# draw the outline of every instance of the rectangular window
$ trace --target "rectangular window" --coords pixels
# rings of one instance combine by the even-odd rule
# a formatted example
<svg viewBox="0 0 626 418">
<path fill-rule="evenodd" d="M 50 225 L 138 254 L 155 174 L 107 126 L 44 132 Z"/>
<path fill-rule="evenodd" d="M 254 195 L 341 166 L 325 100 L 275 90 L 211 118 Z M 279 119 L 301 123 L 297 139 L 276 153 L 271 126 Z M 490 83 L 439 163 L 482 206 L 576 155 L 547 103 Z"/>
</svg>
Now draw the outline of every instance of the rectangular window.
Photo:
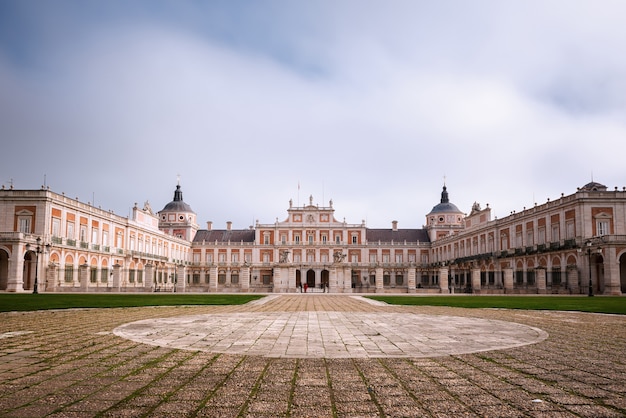
<svg viewBox="0 0 626 418">
<path fill-rule="evenodd" d="M 251 263 L 251 254 L 247 253 L 245 254 L 244 255 L 244 262 L 249 263 Z"/>
<path fill-rule="evenodd" d="M 375 254 L 370 254 L 370 263 L 376 263 L 377 261 L 377 255 Z"/>
<path fill-rule="evenodd" d="M 239 254 L 237 253 L 232 253 L 231 256 L 231 262 L 234 263 L 238 263 L 239 261 Z"/>
<path fill-rule="evenodd" d="M 31 219 L 22 217 L 23 218 L 19 218 L 18 224 L 19 232 L 28 234 L 31 233 L 31 226 L 30 228 L 31 223 Z"/>
<path fill-rule="evenodd" d="M 566 239 L 571 239 L 575 238 L 575 226 L 574 222 L 568 222 L 566 225 Z"/>
<path fill-rule="evenodd" d="M 295 263 L 299 263 L 301 260 L 301 255 L 299 254 L 294 254 L 294 261 Z"/>
<path fill-rule="evenodd" d="M 609 222 L 607 221 L 598 221 L 597 224 L 597 234 L 598 236 L 607 235 L 609 234 Z"/>
<path fill-rule="evenodd" d="M 300 237 L 299 235 L 295 235 L 294 238 L 295 243 L 298 244 L 300 241 Z"/>
<path fill-rule="evenodd" d="M 327 237 L 326 235 L 322 235 L 321 237 L 323 245 L 324 244 L 328 243 L 327 242 Z"/>
<path fill-rule="evenodd" d="M 546 235 L 545 232 L 545 228 L 540 228 L 538 231 L 538 244 L 541 245 L 545 244 Z"/>
<path fill-rule="evenodd" d="M 67 225 L 67 238 L 72 240 L 75 239 L 75 227 L 73 222 L 68 222 Z"/>
<path fill-rule="evenodd" d="M 193 262 L 197 264 L 198 263 L 200 263 L 200 259 L 201 255 L 200 253 L 193 253 Z"/>
<path fill-rule="evenodd" d="M 265 245 L 269 245 L 270 241 L 270 239 L 269 235 L 265 234 L 267 235 L 264 235 L 264 243 Z"/>
<path fill-rule="evenodd" d="M 129 269 L 129 283 L 134 283 L 135 281 L 135 270 L 131 269 L 130 271 Z"/>
<path fill-rule="evenodd" d="M 552 233 L 551 242 L 557 243 L 560 239 L 560 230 L 559 225 L 553 225 L 552 228 Z"/>
<path fill-rule="evenodd" d="M 97 270 L 95 267 L 91 267 L 90 270 L 90 282 L 92 283 L 96 283 L 97 279 Z"/>
<path fill-rule="evenodd" d="M 308 240 L 309 244 L 313 244 L 314 242 L 314 237 L 313 235 L 309 235 L 308 238 Z"/>
<path fill-rule="evenodd" d="M 206 255 L 206 263 L 209 264 L 213 262 L 213 253 L 211 253 L 207 252 Z"/>
<path fill-rule="evenodd" d="M 335 238 L 335 240 L 336 244 L 340 244 L 341 243 L 341 239 L 340 235 L 336 235 Z"/>
<path fill-rule="evenodd" d="M 226 262 L 226 254 L 224 253 L 219 253 L 218 258 L 219 262 L 222 263 Z"/>
<path fill-rule="evenodd" d="M 395 262 L 397 263 L 401 263 L 403 262 L 403 258 L 402 254 L 396 254 L 395 257 Z"/>
<path fill-rule="evenodd" d="M 82 242 L 86 242 L 87 231 L 87 227 L 85 225 L 81 225 L 80 228 L 80 241 Z"/>
<path fill-rule="evenodd" d="M 60 230 L 61 220 L 56 218 L 53 218 L 52 221 L 52 236 L 55 237 L 59 237 L 60 235 Z"/>
<path fill-rule="evenodd" d="M 281 242 L 283 245 L 286 244 L 286 236 L 285 234 L 281 234 Z"/>
<path fill-rule="evenodd" d="M 388 254 L 383 254 L 383 263 L 389 263 L 390 261 L 390 255 Z"/>
<path fill-rule="evenodd" d="M 73 265 L 65 265 L 64 277 L 64 281 L 67 283 L 69 283 L 73 282 L 74 270 Z"/>
<path fill-rule="evenodd" d="M 353 235 L 352 238 L 352 244 L 357 244 L 358 240 L 358 236 L 357 235 Z"/>
<path fill-rule="evenodd" d="M 352 254 L 351 257 L 351 262 L 354 263 L 358 263 L 359 259 L 358 255 L 356 254 Z"/>
</svg>

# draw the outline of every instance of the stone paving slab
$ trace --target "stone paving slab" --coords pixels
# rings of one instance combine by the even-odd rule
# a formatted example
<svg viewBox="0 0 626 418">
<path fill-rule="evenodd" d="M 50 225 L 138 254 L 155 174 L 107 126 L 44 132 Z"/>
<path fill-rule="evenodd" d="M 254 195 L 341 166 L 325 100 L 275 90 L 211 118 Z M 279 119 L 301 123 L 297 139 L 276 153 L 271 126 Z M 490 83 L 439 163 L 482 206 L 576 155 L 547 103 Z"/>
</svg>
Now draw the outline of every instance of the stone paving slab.
<svg viewBox="0 0 626 418">
<path fill-rule="evenodd" d="M 326 358 L 431 357 L 470 353 L 515 347 L 540 342 L 548 337 L 546 332 L 537 328 L 515 323 L 488 319 L 407 313 L 319 312 L 244 312 L 239 313 L 211 314 L 150 319 L 137 321 L 117 327 L 114 331 L 115 335 L 138 342 L 165 347 L 221 353 L 275 357 Z"/>
<path fill-rule="evenodd" d="M 369 303 L 346 295 L 305 294 L 274 297 L 243 306 L 94 309 L 0 314 L 0 417 L 115 417 L 126 416 L 295 417 L 472 416 L 519 417 L 626 417 L 626 316 L 579 313 L 432 307 L 400 307 Z M 547 338 L 531 344 L 495 350 L 430 357 L 352 357 L 308 356 L 280 357 L 200 351 L 150 345 L 117 336 L 112 331 L 134 321 L 230 315 L 234 317 L 256 314 L 259 319 L 290 314 L 317 318 L 377 318 L 396 322 L 396 317 L 419 318 L 423 316 L 510 323 L 547 333 Z M 325 334 L 321 331 L 312 341 L 328 352 L 342 347 L 322 344 Z M 279 335 L 274 343 L 296 348 Z M 255 333 L 243 334 L 239 341 L 254 341 Z M 273 329 L 268 321 L 265 329 Z"/>
</svg>

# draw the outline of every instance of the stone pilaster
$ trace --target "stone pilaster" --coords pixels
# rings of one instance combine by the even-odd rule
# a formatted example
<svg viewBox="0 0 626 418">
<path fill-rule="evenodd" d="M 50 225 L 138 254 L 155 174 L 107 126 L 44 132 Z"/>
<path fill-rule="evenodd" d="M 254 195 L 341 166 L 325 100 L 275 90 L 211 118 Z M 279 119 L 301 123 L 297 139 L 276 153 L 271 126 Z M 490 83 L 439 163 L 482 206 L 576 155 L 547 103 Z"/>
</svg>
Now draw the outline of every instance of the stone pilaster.
<svg viewBox="0 0 626 418">
<path fill-rule="evenodd" d="M 481 291 L 481 272 L 479 268 L 472 268 L 471 270 L 471 274 L 472 292 L 475 293 L 480 293 Z"/>
<path fill-rule="evenodd" d="M 503 269 L 503 278 L 504 284 L 503 282 L 505 294 L 506 293 L 511 293 L 513 290 L 514 285 L 513 274 L 513 269 L 508 267 Z"/>
<path fill-rule="evenodd" d="M 186 291 L 186 286 L 187 282 L 186 277 L 186 268 L 185 266 L 181 264 L 176 267 L 176 281 L 174 291 L 176 292 L 180 292 L 182 293 Z"/>
<path fill-rule="evenodd" d="M 439 269 L 439 275 L 440 293 L 449 293 L 448 281 L 448 275 L 449 271 L 448 267 L 443 267 Z"/>
<path fill-rule="evenodd" d="M 535 269 L 536 275 L 536 279 L 537 293 L 540 294 L 545 294 L 546 292 L 546 269 L 542 267 L 539 267 Z"/>
<path fill-rule="evenodd" d="M 416 268 L 412 267 L 408 269 L 407 280 L 408 293 L 415 293 L 416 291 Z"/>
<path fill-rule="evenodd" d="M 145 265 L 144 276 L 144 286 L 146 290 L 148 290 L 152 291 L 153 286 L 154 270 L 154 265 L 152 264 L 147 264 Z"/>
<path fill-rule="evenodd" d="M 383 268 L 378 267 L 380 268 L 376 268 L 375 273 L 375 285 L 376 293 L 380 293 L 384 292 L 384 288 L 383 277 L 384 272 Z"/>
<path fill-rule="evenodd" d="M 81 290 L 87 290 L 89 286 L 90 272 L 90 268 L 88 264 L 84 264 L 79 266 L 79 282 Z"/>
</svg>

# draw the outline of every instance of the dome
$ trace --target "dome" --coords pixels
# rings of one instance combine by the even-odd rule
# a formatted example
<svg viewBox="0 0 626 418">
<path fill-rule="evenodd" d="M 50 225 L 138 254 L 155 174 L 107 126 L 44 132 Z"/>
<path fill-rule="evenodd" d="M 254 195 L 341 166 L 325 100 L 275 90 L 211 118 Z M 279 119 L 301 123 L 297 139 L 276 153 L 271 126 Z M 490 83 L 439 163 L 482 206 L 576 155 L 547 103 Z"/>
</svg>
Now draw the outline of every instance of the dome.
<svg viewBox="0 0 626 418">
<path fill-rule="evenodd" d="M 441 199 L 440 203 L 433 207 L 431 211 L 428 215 L 440 213 L 462 213 L 457 206 L 450 202 L 449 201 L 447 189 L 444 184 L 443 189 L 441 195 Z"/>
<path fill-rule="evenodd" d="M 183 201 L 183 198 L 180 184 L 178 184 L 174 193 L 174 200 L 165 205 L 161 212 L 186 212 L 195 213 L 188 204 Z"/>
<path fill-rule="evenodd" d="M 606 191 L 607 189 L 608 188 L 604 185 L 596 182 L 591 181 L 593 182 L 588 183 L 582 187 L 581 186 L 580 190 L 585 191 Z"/>
</svg>

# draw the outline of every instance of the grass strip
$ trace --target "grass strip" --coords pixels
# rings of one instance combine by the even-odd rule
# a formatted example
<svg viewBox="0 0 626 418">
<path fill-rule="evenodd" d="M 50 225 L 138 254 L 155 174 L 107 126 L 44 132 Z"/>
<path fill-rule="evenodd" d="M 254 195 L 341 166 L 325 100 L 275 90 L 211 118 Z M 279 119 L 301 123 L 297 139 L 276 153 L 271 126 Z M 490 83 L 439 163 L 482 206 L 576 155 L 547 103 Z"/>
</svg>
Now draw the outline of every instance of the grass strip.
<svg viewBox="0 0 626 418">
<path fill-rule="evenodd" d="M 509 296 L 475 295 L 435 296 L 385 296 L 367 296 L 368 298 L 394 305 L 425 306 L 441 306 L 471 308 L 500 308 L 509 309 L 573 311 L 614 314 L 626 314 L 626 298 L 618 296 L 598 296 L 594 297 L 582 296 Z"/>
<path fill-rule="evenodd" d="M 241 305 L 262 298 L 264 295 L 240 294 L 157 294 L 153 293 L 143 294 L 66 294 L 50 293 L 40 294 L 6 293 L 0 295 L 0 312 L 79 308 L 108 308 L 131 307 L 160 306 L 212 305 Z"/>
</svg>

